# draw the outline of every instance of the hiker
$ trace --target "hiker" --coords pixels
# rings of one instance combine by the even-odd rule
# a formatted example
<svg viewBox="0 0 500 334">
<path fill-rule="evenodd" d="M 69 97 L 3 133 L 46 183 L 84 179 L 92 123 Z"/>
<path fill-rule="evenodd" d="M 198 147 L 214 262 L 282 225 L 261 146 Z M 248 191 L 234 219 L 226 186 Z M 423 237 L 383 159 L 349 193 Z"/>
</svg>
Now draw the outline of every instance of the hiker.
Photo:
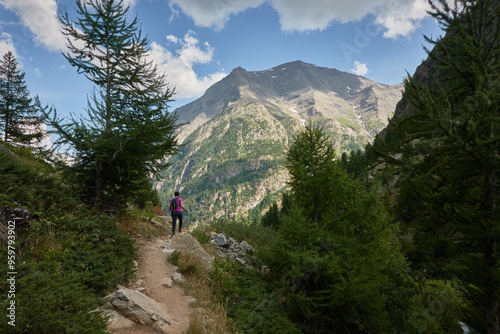
<svg viewBox="0 0 500 334">
<path fill-rule="evenodd" d="M 172 220 L 172 235 L 175 236 L 176 222 L 178 217 L 179 221 L 179 233 L 181 233 L 182 223 L 183 218 L 182 211 L 183 209 L 187 214 L 188 210 L 183 206 L 182 202 L 182 198 L 178 197 L 181 195 L 180 194 L 177 190 L 174 194 L 175 197 L 171 199 L 170 203 L 169 208 L 171 212 Z"/>
</svg>

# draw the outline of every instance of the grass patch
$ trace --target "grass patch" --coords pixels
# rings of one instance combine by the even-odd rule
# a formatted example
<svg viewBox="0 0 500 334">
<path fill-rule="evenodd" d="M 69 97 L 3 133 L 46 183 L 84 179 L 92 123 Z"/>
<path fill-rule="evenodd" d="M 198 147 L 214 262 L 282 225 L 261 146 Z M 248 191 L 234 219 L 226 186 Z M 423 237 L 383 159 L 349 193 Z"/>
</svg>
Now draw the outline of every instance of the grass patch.
<svg viewBox="0 0 500 334">
<path fill-rule="evenodd" d="M 197 301 L 191 305 L 192 309 L 190 316 L 190 324 L 186 334 L 211 333 L 226 334 L 235 333 L 235 329 L 234 324 L 230 321 L 222 304 L 216 300 L 213 291 L 211 279 L 206 273 L 203 263 L 189 254 L 179 252 L 175 251 L 168 257 L 168 261 L 177 266 L 180 273 L 187 277 L 186 281 L 182 285 L 186 294 L 194 297 Z"/>
<path fill-rule="evenodd" d="M 272 291 L 272 286 L 265 281 L 258 271 L 248 269 L 238 264 L 226 261 L 216 261 L 216 266 L 212 276 L 213 287 L 216 298 L 225 307 L 227 314 L 233 321 L 236 327 L 238 333 L 259 334 L 267 333 L 272 334 L 287 334 L 302 333 L 298 326 L 294 324 L 288 319 L 285 311 L 279 300 L 280 294 Z"/>
<path fill-rule="evenodd" d="M 210 235 L 205 231 L 205 228 L 198 228 L 194 230 L 190 233 L 197 239 L 197 241 L 202 245 L 209 243 L 210 239 Z"/>
<path fill-rule="evenodd" d="M 356 131 L 360 130 L 361 128 L 360 126 L 356 124 L 352 121 L 344 117 L 340 116 L 335 119 L 340 123 L 340 124 L 348 127 Z"/>
</svg>

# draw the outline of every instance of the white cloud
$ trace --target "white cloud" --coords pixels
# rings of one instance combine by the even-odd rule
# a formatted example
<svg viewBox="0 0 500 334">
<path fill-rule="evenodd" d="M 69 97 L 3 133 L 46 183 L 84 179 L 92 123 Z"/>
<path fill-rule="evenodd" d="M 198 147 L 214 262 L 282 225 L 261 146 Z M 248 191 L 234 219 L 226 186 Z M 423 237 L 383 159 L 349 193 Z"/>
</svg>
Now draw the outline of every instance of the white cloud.
<svg viewBox="0 0 500 334">
<path fill-rule="evenodd" d="M 420 21 L 427 16 L 425 9 L 429 9 L 426 0 L 352 0 L 348 1 L 340 0 L 250 0 L 170 0 L 171 4 L 178 6 L 185 14 L 193 19 L 196 25 L 218 29 L 222 29 L 231 16 L 252 7 L 257 7 L 267 2 L 279 13 L 281 26 L 283 31 L 297 31 L 302 32 L 325 29 L 335 21 L 343 23 L 357 21 L 368 15 L 372 15 L 376 23 L 384 29 L 384 36 L 388 38 L 396 38 L 400 36 L 409 36 L 418 26 Z"/>
<path fill-rule="evenodd" d="M 354 64 L 354 68 L 350 70 L 355 74 L 361 76 L 362 76 L 366 75 L 369 71 L 366 63 L 360 63 L 359 61 L 355 61 Z"/>
<path fill-rule="evenodd" d="M 257 7 L 266 2 L 266 0 L 170 0 L 171 5 L 175 5 L 181 8 L 184 14 L 192 18 L 197 26 L 210 27 L 218 30 L 222 29 L 231 16 L 250 8 Z"/>
<path fill-rule="evenodd" d="M 385 28 L 384 37 L 391 38 L 396 38 L 400 36 L 407 36 L 414 32 L 419 27 L 420 21 L 424 19 L 428 15 L 426 11 L 430 9 L 430 8 L 426 0 L 406 0 L 408 1 L 394 2 L 388 7 L 386 11 L 380 11 L 376 17 L 375 22 Z"/>
<path fill-rule="evenodd" d="M 57 51 L 65 48 L 65 39 L 60 30 L 60 26 L 57 15 L 57 5 L 55 0 L 0 0 L 0 4 L 4 6 L 8 10 L 13 11 L 18 17 L 21 23 L 31 31 L 35 36 L 35 42 L 46 47 L 50 50 Z"/>
<path fill-rule="evenodd" d="M 3 57 L 6 53 L 10 51 L 14 56 L 17 60 L 18 59 L 18 55 L 17 54 L 12 40 L 12 36 L 9 34 L 4 32 L 0 34 L 0 57 Z"/>
<path fill-rule="evenodd" d="M 193 66 L 197 64 L 209 64 L 213 59 L 213 49 L 208 43 L 204 43 L 203 47 L 200 47 L 199 40 L 194 37 L 194 33 L 190 31 L 182 39 L 171 35 L 167 36 L 167 40 L 180 47 L 173 53 L 166 48 L 155 42 L 151 43 L 151 57 L 157 62 L 159 69 L 167 74 L 167 79 L 176 89 L 177 93 L 174 98 L 179 99 L 198 97 L 204 93 L 209 87 L 227 75 L 226 73 L 220 72 L 213 73 L 209 75 L 200 77 L 194 71 Z"/>
</svg>

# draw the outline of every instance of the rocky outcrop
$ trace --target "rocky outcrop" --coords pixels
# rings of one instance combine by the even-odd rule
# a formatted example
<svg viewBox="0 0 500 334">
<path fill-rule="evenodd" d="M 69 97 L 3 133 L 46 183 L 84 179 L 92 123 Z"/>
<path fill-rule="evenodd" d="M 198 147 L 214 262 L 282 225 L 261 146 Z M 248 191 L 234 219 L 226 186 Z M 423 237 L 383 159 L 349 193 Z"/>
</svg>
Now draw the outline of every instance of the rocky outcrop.
<svg viewBox="0 0 500 334">
<path fill-rule="evenodd" d="M 193 236 L 189 234 L 181 233 L 182 234 L 177 234 L 166 242 L 163 247 L 163 252 L 169 255 L 176 251 L 189 253 L 196 258 L 200 260 L 201 263 L 205 264 L 205 268 L 208 272 L 212 270 L 212 266 L 214 259 L 211 255 L 206 252 L 197 240 Z M 176 281 L 181 278 L 175 277 L 171 277 Z"/>
<path fill-rule="evenodd" d="M 224 258 L 228 258 L 242 265 L 251 265 L 251 255 L 255 252 L 255 248 L 248 243 L 244 239 L 240 244 L 234 239 L 230 237 L 228 239 L 223 233 L 211 235 L 211 242 L 219 247 L 218 251 L 218 255 Z"/>
<path fill-rule="evenodd" d="M 0 208 L 0 238 L 7 241 L 9 235 L 13 235 L 11 234 L 14 233 L 19 236 L 24 233 L 24 232 L 28 226 L 28 222 L 31 217 L 30 213 L 27 209 L 19 207 L 15 208 L 8 207 Z"/>
<path fill-rule="evenodd" d="M 124 288 L 116 291 L 106 297 L 110 299 L 109 304 L 113 310 L 128 319 L 141 324 L 150 326 L 160 333 L 169 333 L 169 328 L 172 322 L 171 318 L 156 301 L 150 298 L 138 291 Z M 118 317 L 111 323 L 115 326 L 123 326 L 127 327 L 128 323 L 124 323 L 124 318 Z"/>
</svg>

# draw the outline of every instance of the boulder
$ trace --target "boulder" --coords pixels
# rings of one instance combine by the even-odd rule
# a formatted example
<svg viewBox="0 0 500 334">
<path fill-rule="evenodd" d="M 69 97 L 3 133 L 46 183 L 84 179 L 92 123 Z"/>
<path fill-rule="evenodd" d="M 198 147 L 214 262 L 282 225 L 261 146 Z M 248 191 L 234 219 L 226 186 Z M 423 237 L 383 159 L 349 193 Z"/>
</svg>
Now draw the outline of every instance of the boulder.
<svg viewBox="0 0 500 334">
<path fill-rule="evenodd" d="M 175 236 L 167 241 L 162 248 L 163 248 L 163 252 L 167 254 L 167 256 L 175 251 L 178 251 L 182 253 L 189 253 L 194 257 L 200 260 L 201 263 L 205 264 L 205 269 L 211 272 L 214 259 L 210 254 L 209 255 L 201 245 L 196 238 L 189 234 L 176 234 Z"/>
<path fill-rule="evenodd" d="M 226 236 L 222 233 L 221 233 L 214 237 L 214 239 L 215 243 L 220 247 L 224 247 L 228 244 Z"/>
<path fill-rule="evenodd" d="M 172 280 L 176 282 L 177 283 L 181 283 L 185 281 L 185 279 L 182 274 L 178 273 L 176 273 L 172 275 Z"/>
<path fill-rule="evenodd" d="M 150 326 L 160 333 L 169 333 L 169 328 L 172 322 L 171 318 L 156 301 L 137 291 L 129 289 L 120 289 L 107 296 L 106 298 L 111 298 L 110 303 L 114 310 L 131 320 L 141 324 Z"/>
<path fill-rule="evenodd" d="M 114 330 L 131 327 L 136 323 L 131 320 L 127 318 L 113 309 L 109 309 L 111 310 L 104 310 L 103 312 L 104 314 L 109 316 L 109 320 L 107 329 L 110 330 Z"/>
<path fill-rule="evenodd" d="M 243 250 L 247 253 L 251 254 L 255 252 L 255 248 L 249 244 L 245 241 L 242 241 L 240 245 Z"/>
</svg>

